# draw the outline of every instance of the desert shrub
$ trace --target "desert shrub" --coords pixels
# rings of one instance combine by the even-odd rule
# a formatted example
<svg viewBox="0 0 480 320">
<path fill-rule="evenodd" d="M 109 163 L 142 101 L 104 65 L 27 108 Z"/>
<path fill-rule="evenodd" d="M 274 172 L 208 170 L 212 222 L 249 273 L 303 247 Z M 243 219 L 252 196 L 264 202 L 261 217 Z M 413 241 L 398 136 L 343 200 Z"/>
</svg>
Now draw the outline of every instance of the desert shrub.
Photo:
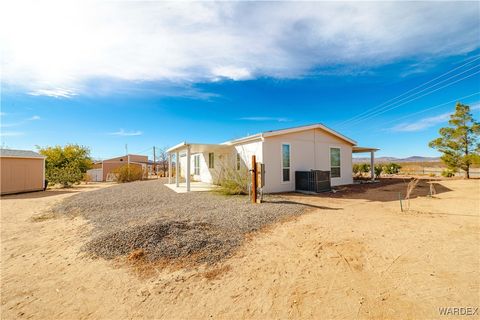
<svg viewBox="0 0 480 320">
<path fill-rule="evenodd" d="M 83 179 L 83 175 L 92 165 L 92 161 L 90 157 L 90 153 L 89 148 L 74 144 L 69 144 L 71 145 L 39 148 L 39 153 L 46 157 L 45 170 L 46 168 L 45 174 L 46 178 L 50 183 L 55 184 L 59 183 L 64 186 L 68 186 L 75 183 L 79 183 Z"/>
<path fill-rule="evenodd" d="M 217 182 L 217 184 L 221 187 L 217 190 L 221 193 L 227 195 L 243 195 L 248 194 L 248 190 L 250 181 L 250 175 L 247 169 L 243 168 L 240 170 L 227 166 L 222 166 L 220 176 Z"/>
<path fill-rule="evenodd" d="M 380 164 L 378 164 L 374 166 L 374 168 L 375 178 L 379 178 L 381 174 L 383 171 L 383 166 Z"/>
<path fill-rule="evenodd" d="M 116 168 L 113 172 L 114 176 L 115 174 L 116 180 L 116 181 L 122 183 L 140 180 L 142 180 L 144 176 L 144 172 L 141 166 L 135 165 L 128 165 L 129 164 Z"/>
<path fill-rule="evenodd" d="M 355 164 L 354 163 L 352 167 L 352 171 L 354 175 L 354 176 L 358 176 L 360 173 L 360 164 L 356 163 Z"/>
<path fill-rule="evenodd" d="M 399 164 L 395 163 L 388 163 L 383 166 L 383 172 L 385 172 L 387 174 L 398 174 L 399 170 L 402 168 Z"/>
<path fill-rule="evenodd" d="M 451 169 L 444 169 L 441 173 L 442 176 L 445 177 L 451 177 L 455 176 L 455 171 Z"/>
<path fill-rule="evenodd" d="M 370 164 L 366 163 L 362 163 L 361 165 L 360 163 L 359 170 L 361 174 L 362 174 L 370 172 Z"/>
<path fill-rule="evenodd" d="M 70 186 L 73 184 L 77 183 L 82 180 L 83 174 L 79 168 L 74 165 L 70 164 L 62 167 L 52 167 L 47 170 L 46 177 L 49 182 L 53 184 L 59 183 L 65 187 Z"/>
<path fill-rule="evenodd" d="M 91 176 L 86 173 L 84 173 L 83 176 L 82 181 L 86 183 L 84 184 L 87 184 L 92 181 L 92 180 Z"/>
</svg>

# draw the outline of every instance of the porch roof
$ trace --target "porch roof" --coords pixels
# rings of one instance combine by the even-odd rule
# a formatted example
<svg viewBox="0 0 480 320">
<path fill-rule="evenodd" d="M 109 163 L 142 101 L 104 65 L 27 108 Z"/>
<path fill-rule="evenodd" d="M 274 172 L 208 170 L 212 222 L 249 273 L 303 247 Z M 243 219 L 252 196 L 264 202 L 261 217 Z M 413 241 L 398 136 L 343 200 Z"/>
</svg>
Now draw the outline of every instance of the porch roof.
<svg viewBox="0 0 480 320">
<path fill-rule="evenodd" d="M 178 144 L 166 150 L 169 153 L 179 152 L 185 150 L 189 147 L 190 147 L 190 152 L 193 153 L 198 153 L 202 152 L 213 151 L 221 149 L 226 149 L 231 148 L 231 146 L 219 144 L 209 144 L 193 143 L 189 143 L 185 141 L 183 142 Z"/>
<path fill-rule="evenodd" d="M 379 151 L 380 149 L 368 147 L 364 147 L 354 146 L 352 148 L 352 153 L 357 153 L 374 152 Z"/>
</svg>

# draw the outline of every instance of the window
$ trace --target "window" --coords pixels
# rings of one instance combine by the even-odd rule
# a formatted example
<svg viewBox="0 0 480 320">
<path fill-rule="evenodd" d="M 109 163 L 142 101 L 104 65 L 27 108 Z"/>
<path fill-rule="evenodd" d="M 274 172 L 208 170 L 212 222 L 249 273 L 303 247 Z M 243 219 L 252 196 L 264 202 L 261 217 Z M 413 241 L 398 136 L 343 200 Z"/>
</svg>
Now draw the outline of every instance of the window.
<svg viewBox="0 0 480 320">
<path fill-rule="evenodd" d="M 214 153 L 209 153 L 209 168 L 212 169 L 214 168 Z"/>
<path fill-rule="evenodd" d="M 237 153 L 236 156 L 236 169 L 239 170 L 240 170 L 241 166 L 241 158 L 239 153 Z"/>
<path fill-rule="evenodd" d="M 290 145 L 288 144 L 283 144 L 282 147 L 282 182 L 286 182 L 290 181 Z"/>
<path fill-rule="evenodd" d="M 340 148 L 330 148 L 330 152 L 331 170 L 331 177 L 333 178 L 337 178 L 341 177 L 340 164 Z"/>
<path fill-rule="evenodd" d="M 195 155 L 194 158 L 194 175 L 200 175 L 200 155 Z"/>
</svg>

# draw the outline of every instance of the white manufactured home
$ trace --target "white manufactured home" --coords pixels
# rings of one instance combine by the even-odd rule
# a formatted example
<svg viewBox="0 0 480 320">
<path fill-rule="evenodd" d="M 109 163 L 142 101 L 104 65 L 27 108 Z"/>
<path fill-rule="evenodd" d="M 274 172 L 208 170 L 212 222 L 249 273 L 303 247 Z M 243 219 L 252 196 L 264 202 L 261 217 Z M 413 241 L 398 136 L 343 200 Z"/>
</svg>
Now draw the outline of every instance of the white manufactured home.
<svg viewBox="0 0 480 320">
<path fill-rule="evenodd" d="M 225 170 L 235 170 L 245 172 L 251 169 L 251 159 L 254 154 L 257 162 L 264 163 L 265 171 L 265 185 L 263 189 L 265 193 L 287 192 L 295 191 L 295 171 L 321 170 L 330 172 L 330 181 L 332 186 L 344 185 L 353 183 L 352 170 L 352 153 L 370 152 L 372 165 L 374 160 L 374 152 L 379 149 L 358 147 L 355 141 L 321 124 L 314 124 L 305 126 L 265 132 L 218 144 L 207 144 L 183 142 L 167 150 L 169 157 L 169 183 L 174 177 L 177 188 L 184 179 L 186 191 L 190 191 L 192 181 L 198 181 L 211 184 L 217 184 Z M 172 163 L 175 163 L 175 177 L 172 176 Z"/>
</svg>

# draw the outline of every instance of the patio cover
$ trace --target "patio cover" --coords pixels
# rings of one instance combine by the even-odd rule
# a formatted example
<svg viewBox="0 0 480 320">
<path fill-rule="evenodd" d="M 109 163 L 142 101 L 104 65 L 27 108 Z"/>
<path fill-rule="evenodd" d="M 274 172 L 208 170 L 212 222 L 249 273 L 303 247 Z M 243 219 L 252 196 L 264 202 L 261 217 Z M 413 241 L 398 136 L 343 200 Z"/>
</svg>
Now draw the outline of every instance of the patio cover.
<svg viewBox="0 0 480 320">
<path fill-rule="evenodd" d="M 365 153 L 369 152 L 370 154 L 370 162 L 371 176 L 371 180 L 374 181 L 375 179 L 374 160 L 374 153 L 380 149 L 375 148 L 367 147 L 352 146 L 352 153 Z"/>
<path fill-rule="evenodd" d="M 171 183 L 172 173 L 172 157 L 175 153 L 175 164 L 176 168 L 175 181 L 176 187 L 178 188 L 180 184 L 179 182 L 180 178 L 180 152 L 185 153 L 187 158 L 186 163 L 186 188 L 188 193 L 191 189 L 190 173 L 191 171 L 191 154 L 194 153 L 210 152 L 232 148 L 228 145 L 216 144 L 207 144 L 193 143 L 183 142 L 167 149 L 168 157 L 168 176 L 169 184 Z"/>
</svg>

